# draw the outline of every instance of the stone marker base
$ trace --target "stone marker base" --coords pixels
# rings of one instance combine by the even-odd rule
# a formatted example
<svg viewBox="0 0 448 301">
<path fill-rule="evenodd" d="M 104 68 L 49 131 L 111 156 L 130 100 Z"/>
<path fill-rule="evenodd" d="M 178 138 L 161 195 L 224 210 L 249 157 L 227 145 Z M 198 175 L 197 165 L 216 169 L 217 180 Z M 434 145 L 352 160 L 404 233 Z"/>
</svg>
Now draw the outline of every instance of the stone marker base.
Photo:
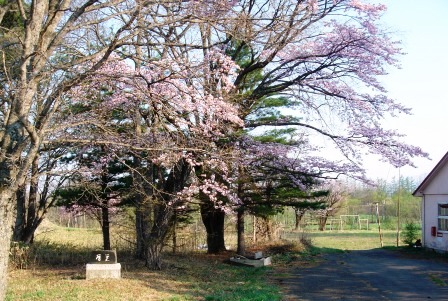
<svg viewBox="0 0 448 301">
<path fill-rule="evenodd" d="M 121 265 L 120 263 L 117 263 L 113 264 L 86 264 L 86 278 L 87 280 L 92 279 L 97 279 L 99 278 L 104 279 L 109 278 L 116 279 L 120 279 L 121 277 Z"/>
<path fill-rule="evenodd" d="M 271 257 L 256 259 L 249 259 L 242 256 L 235 256 L 237 257 L 232 257 L 230 258 L 230 262 L 241 265 L 256 267 L 261 267 L 269 265 L 273 264 L 272 263 Z"/>
</svg>

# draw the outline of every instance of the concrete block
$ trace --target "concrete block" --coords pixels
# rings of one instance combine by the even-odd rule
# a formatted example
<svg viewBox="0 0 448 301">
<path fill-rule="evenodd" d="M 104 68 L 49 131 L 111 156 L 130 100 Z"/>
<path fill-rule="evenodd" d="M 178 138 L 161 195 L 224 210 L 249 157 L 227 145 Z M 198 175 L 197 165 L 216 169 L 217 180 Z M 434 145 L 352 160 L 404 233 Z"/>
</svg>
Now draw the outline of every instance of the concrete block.
<svg viewBox="0 0 448 301">
<path fill-rule="evenodd" d="M 257 251 L 256 253 L 255 251 L 254 258 L 255 259 L 259 259 L 263 258 L 263 254 L 262 251 Z"/>
<path fill-rule="evenodd" d="M 92 279 L 99 279 L 97 278 L 104 279 L 120 279 L 121 277 L 121 265 L 120 263 L 116 263 L 114 264 L 87 264 L 86 267 L 86 278 L 87 280 Z"/>
</svg>

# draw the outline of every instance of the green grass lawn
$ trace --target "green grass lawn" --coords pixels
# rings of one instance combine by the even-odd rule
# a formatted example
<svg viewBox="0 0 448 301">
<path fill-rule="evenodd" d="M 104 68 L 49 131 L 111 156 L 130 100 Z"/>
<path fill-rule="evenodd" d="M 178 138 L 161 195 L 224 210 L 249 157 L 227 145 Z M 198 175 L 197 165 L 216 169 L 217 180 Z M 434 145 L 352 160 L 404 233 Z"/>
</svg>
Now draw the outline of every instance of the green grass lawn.
<svg viewBox="0 0 448 301">
<path fill-rule="evenodd" d="M 118 260 L 122 266 L 122 279 L 104 279 L 85 280 L 85 264 L 89 261 L 90 251 L 101 248 L 101 232 L 83 229 L 55 227 L 50 231 L 37 235 L 35 244 L 31 248 L 24 247 L 22 255 L 11 262 L 19 261 L 23 269 L 13 268 L 9 270 L 7 300 L 39 300 L 52 301 L 87 300 L 91 301 L 104 300 L 161 300 L 172 301 L 205 300 L 213 301 L 248 300 L 270 301 L 281 300 L 280 288 L 268 280 L 273 267 L 255 268 L 230 265 L 224 262 L 232 253 L 214 256 L 203 253 L 176 255 L 169 253 L 164 255 L 165 268 L 160 271 L 151 271 L 144 267 L 144 262 L 133 259 L 132 254 L 118 251 Z"/>
<path fill-rule="evenodd" d="M 380 239 L 378 231 L 368 230 L 351 230 L 349 231 L 339 231 L 341 232 L 331 231 L 320 232 L 318 231 L 309 233 L 309 237 L 310 237 L 314 246 L 322 248 L 331 248 L 345 250 L 361 250 L 372 249 L 381 247 Z M 383 241 L 383 246 L 396 246 L 396 231 L 386 230 L 388 231 L 382 231 Z M 403 245 L 401 241 L 399 245 Z"/>
</svg>

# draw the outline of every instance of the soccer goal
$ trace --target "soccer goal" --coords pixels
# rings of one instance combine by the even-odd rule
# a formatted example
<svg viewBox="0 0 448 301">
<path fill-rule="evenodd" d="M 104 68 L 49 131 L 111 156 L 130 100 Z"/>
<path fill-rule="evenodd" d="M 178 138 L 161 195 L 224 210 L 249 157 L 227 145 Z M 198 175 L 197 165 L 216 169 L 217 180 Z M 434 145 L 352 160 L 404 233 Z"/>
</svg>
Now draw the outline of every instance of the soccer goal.
<svg viewBox="0 0 448 301">
<path fill-rule="evenodd" d="M 343 229 L 350 230 L 358 229 L 360 230 L 364 228 L 368 230 L 369 224 L 369 223 L 368 219 L 363 219 L 358 215 L 340 215 L 340 226 L 341 230 L 345 230 Z"/>
</svg>

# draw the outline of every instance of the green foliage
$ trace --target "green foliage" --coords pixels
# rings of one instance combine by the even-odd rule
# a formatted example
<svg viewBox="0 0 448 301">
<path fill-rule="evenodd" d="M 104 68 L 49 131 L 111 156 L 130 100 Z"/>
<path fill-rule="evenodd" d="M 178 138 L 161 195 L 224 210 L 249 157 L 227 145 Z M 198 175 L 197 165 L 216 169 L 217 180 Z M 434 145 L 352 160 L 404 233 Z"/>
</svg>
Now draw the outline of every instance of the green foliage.
<svg viewBox="0 0 448 301">
<path fill-rule="evenodd" d="M 83 113 L 91 110 L 93 108 L 89 105 L 85 105 L 81 103 L 73 103 L 75 104 L 71 104 L 69 108 L 68 108 L 66 113 L 69 114 L 74 114 L 74 115 Z"/>
<path fill-rule="evenodd" d="M 239 65 L 243 69 L 252 64 L 254 59 L 254 55 L 253 50 L 250 45 L 243 41 L 239 41 L 232 38 L 229 42 L 226 52 L 226 54 L 230 56 L 235 63 Z M 240 90 L 243 95 L 250 95 L 257 86 L 259 82 L 263 79 L 262 69 L 258 68 L 246 74 L 239 85 Z"/>
<path fill-rule="evenodd" d="M 275 107 L 279 108 L 282 107 L 286 107 L 290 104 L 290 100 L 288 98 L 284 97 L 270 97 L 262 99 L 258 105 L 258 108 L 270 108 Z"/>
<path fill-rule="evenodd" d="M 126 203 L 126 198 L 133 183 L 133 179 L 128 172 L 129 170 L 128 166 L 132 164 L 132 160 L 124 157 L 120 159 L 111 160 L 107 165 L 103 166 L 100 175 L 92 176 L 88 179 L 78 176 L 73 176 L 70 186 L 63 187 L 55 190 L 54 195 L 57 198 L 59 206 L 63 206 L 70 207 L 74 205 L 85 206 L 91 205 L 95 207 L 104 205 L 103 203 L 111 199 L 120 199 L 120 204 Z M 79 156 L 65 156 L 64 161 L 70 162 L 76 159 L 78 164 L 91 168 L 103 158 L 107 157 L 107 150 L 102 148 L 92 148 Z"/>
<path fill-rule="evenodd" d="M 1 27 L 9 29 L 23 29 L 24 27 L 24 23 L 20 13 L 18 9 L 9 9 L 5 14 L 0 25 Z M 5 5 L 7 1 L 5 0 L 0 0 L 0 5 Z"/>
<path fill-rule="evenodd" d="M 259 141 L 263 143 L 271 143 L 290 144 L 292 136 L 295 132 L 296 130 L 293 128 L 285 128 L 283 129 L 278 129 L 266 131 L 261 135 L 257 136 L 254 136 L 254 140 Z"/>
<path fill-rule="evenodd" d="M 230 267 L 232 268 L 225 267 L 226 276 L 222 275 L 223 277 L 224 285 L 215 286 L 211 293 L 205 296 L 205 300 L 212 301 L 231 301 L 235 300 L 246 301 L 270 301 L 281 300 L 281 297 L 279 293 L 278 288 L 270 284 L 267 284 L 264 279 L 268 270 L 267 268 L 235 267 Z M 232 278 L 232 284 L 228 282 Z"/>
<path fill-rule="evenodd" d="M 419 236 L 421 228 L 416 224 L 412 222 L 409 223 L 407 223 L 404 228 L 402 234 L 402 241 L 409 246 L 413 246 L 414 243 Z"/>
<path fill-rule="evenodd" d="M 400 206 L 400 220 L 407 221 L 411 221 L 418 224 L 421 218 L 421 202 L 420 198 L 415 198 L 412 194 L 416 187 L 415 181 L 409 177 L 401 177 L 399 182 L 395 177 L 388 181 L 378 179 L 376 187 L 368 186 L 360 186 L 352 188 L 346 206 L 346 214 L 358 214 L 370 217 L 371 222 L 376 221 L 375 204 L 378 203 L 381 226 L 384 229 L 395 230 L 397 225 L 398 202 Z"/>
<path fill-rule="evenodd" d="M 296 187 L 291 186 L 290 183 L 284 183 L 280 180 L 277 184 L 278 186 L 269 188 L 269 197 L 263 194 L 259 194 L 258 192 L 251 194 L 251 201 L 247 201 L 245 204 L 245 210 L 249 213 L 261 217 L 267 218 L 276 214 L 283 213 L 285 206 L 311 210 L 322 209 L 325 207 L 325 202 L 317 200 L 317 198 L 329 194 L 326 190 L 306 192 Z"/>
</svg>

